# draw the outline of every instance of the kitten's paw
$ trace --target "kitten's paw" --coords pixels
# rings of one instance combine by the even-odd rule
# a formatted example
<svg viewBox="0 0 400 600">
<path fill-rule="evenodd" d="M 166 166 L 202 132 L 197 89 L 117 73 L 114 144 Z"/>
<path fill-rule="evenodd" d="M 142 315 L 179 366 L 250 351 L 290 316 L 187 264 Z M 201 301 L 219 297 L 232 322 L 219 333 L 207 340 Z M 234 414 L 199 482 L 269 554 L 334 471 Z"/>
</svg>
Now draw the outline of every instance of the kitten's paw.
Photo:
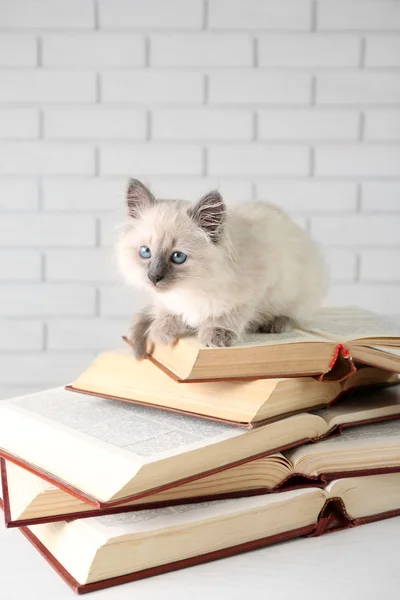
<svg viewBox="0 0 400 600">
<path fill-rule="evenodd" d="M 228 347 L 233 345 L 237 340 L 237 335 L 233 331 L 218 327 L 208 328 L 200 329 L 199 334 L 199 341 L 204 345 L 211 347 Z"/>
<path fill-rule="evenodd" d="M 156 320 L 151 326 L 149 330 L 149 338 L 154 344 L 171 345 L 175 345 L 178 340 L 178 332 L 176 327 L 170 325 L 164 321 L 163 323 L 158 323 Z"/>
<path fill-rule="evenodd" d="M 137 360 L 142 360 L 146 358 L 147 352 L 147 336 L 140 331 L 138 331 L 139 328 L 134 325 L 131 329 L 127 337 L 131 346 L 134 355 Z"/>
<path fill-rule="evenodd" d="M 262 333 L 281 333 L 288 330 L 292 328 L 292 322 L 290 318 L 283 315 L 275 317 L 274 318 L 260 325 L 258 331 Z"/>
</svg>

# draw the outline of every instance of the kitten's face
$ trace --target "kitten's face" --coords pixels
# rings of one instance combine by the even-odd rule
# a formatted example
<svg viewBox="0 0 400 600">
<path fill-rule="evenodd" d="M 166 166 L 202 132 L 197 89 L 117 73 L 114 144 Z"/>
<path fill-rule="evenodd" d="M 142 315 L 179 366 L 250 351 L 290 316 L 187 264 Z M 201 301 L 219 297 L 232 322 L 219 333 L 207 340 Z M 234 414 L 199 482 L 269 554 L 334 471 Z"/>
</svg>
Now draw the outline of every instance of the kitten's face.
<svg viewBox="0 0 400 600">
<path fill-rule="evenodd" d="M 214 196 L 220 200 L 213 203 L 209 201 L 204 204 L 209 209 L 205 221 L 210 229 L 208 233 L 200 223 L 196 208 L 183 201 L 156 201 L 149 191 L 138 182 L 133 181 L 128 191 L 128 204 L 130 216 L 123 235 L 117 246 L 119 267 L 123 276 L 128 283 L 160 295 L 172 289 L 191 288 L 201 286 L 209 273 L 209 266 L 216 248 L 216 238 L 212 239 L 213 230 L 216 235 L 217 218 L 210 213 L 210 208 L 218 205 L 222 216 L 224 212 L 220 210 L 224 206 L 220 196 Z M 204 211 L 200 214 L 204 221 Z"/>
</svg>

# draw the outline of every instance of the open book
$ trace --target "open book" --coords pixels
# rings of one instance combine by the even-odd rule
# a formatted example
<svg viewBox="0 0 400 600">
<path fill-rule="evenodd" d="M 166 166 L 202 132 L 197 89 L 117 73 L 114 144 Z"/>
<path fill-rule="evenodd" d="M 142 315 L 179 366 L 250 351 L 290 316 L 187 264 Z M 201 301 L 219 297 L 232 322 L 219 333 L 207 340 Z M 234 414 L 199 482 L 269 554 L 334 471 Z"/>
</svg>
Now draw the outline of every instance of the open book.
<svg viewBox="0 0 400 600">
<path fill-rule="evenodd" d="M 324 488 L 309 488 L 273 494 L 147 510 L 72 521 L 43 524 L 20 528 L 24 534 L 70 586 L 78 592 L 87 592 L 220 558 L 302 535 L 317 535 L 327 530 L 347 527 L 400 514 L 400 474 L 385 474 L 334 480 Z"/>
<path fill-rule="evenodd" d="M 354 393 L 352 400 L 325 410 L 322 414 L 300 413 L 250 430 L 141 406 L 117 402 L 95 397 L 69 393 L 61 388 L 1 402 L 0 407 L 0 455 L 28 469 L 81 499 L 99 508 L 120 504 L 239 464 L 252 458 L 264 456 L 309 441 L 319 440 L 338 431 L 343 427 L 375 420 L 392 418 L 400 415 L 400 388 L 396 386 L 373 392 Z"/>
<path fill-rule="evenodd" d="M 128 349 L 118 351 L 101 353 L 95 360 L 73 384 L 66 389 L 124 401 L 153 406 L 248 427 L 264 422 L 271 419 L 306 410 L 314 409 L 331 404 L 344 393 L 357 387 L 369 385 L 389 384 L 399 382 L 399 375 L 372 367 L 360 368 L 346 379 L 342 381 L 328 381 L 320 382 L 311 377 L 260 379 L 249 381 L 198 382 L 195 386 L 190 383 L 178 383 L 149 361 L 136 361 L 132 354 Z"/>
<path fill-rule="evenodd" d="M 7 527 L 12 527 L 76 518 L 181 504 L 189 502 L 273 492 L 309 486 L 325 485 L 329 480 L 358 475 L 369 475 L 400 471 L 400 419 L 361 426 L 348 429 L 339 436 L 314 444 L 307 444 L 298 448 L 256 459 L 206 477 L 162 491 L 138 500 L 134 500 L 112 508 L 94 510 L 91 506 L 30 472 L 2 458 L 2 472 L 5 521 Z"/>
<path fill-rule="evenodd" d="M 241 345 L 225 348 L 208 348 L 201 346 L 195 337 L 181 338 L 175 346 L 157 345 L 149 349 L 151 359 L 171 375 L 181 381 L 189 381 L 271 377 L 286 377 L 328 374 L 330 379 L 340 379 L 352 370 L 351 359 L 396 372 L 400 372 L 400 326 L 387 319 L 356 307 L 347 308 L 325 308 L 320 311 L 307 329 L 297 329 L 279 334 L 250 334 Z"/>
</svg>

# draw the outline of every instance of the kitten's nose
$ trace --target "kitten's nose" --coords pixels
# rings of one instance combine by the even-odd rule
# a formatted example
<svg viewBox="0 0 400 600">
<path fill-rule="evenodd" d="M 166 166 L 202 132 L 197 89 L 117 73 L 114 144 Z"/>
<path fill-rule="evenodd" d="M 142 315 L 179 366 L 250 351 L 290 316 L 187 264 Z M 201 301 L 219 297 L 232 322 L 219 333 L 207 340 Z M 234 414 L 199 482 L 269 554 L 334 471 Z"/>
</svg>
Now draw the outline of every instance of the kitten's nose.
<svg viewBox="0 0 400 600">
<path fill-rule="evenodd" d="M 148 273 L 148 277 L 153 284 L 156 285 L 157 285 L 157 283 L 163 279 L 164 279 L 164 275 L 161 273 Z"/>
</svg>

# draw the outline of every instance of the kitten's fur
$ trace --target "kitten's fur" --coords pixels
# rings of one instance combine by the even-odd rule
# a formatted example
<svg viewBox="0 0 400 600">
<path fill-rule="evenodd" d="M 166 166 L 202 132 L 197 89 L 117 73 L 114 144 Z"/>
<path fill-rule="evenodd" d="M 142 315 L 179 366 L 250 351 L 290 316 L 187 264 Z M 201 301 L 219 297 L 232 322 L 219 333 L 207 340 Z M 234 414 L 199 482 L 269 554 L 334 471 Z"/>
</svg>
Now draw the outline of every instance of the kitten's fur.
<svg viewBox="0 0 400 600">
<path fill-rule="evenodd" d="M 181 201 L 156 200 L 150 191 L 137 180 L 131 180 L 127 191 L 128 217 L 125 229 L 117 245 L 117 253 L 120 270 L 125 280 L 132 285 L 150 292 L 153 304 L 138 316 L 130 334 L 136 357 L 143 358 L 146 353 L 147 342 L 170 344 L 187 331 L 195 332 L 202 343 L 209 346 L 229 346 L 238 341 L 246 331 L 281 332 L 295 322 L 307 320 L 319 306 L 325 293 L 325 268 L 317 248 L 307 234 L 299 227 L 279 208 L 266 203 L 248 203 L 226 207 L 218 191 L 210 192 L 194 205 Z M 175 264 L 169 259 L 174 251 L 184 252 L 188 259 L 182 264 Z M 149 247 L 153 256 L 145 260 L 138 254 L 141 246 Z"/>
</svg>

